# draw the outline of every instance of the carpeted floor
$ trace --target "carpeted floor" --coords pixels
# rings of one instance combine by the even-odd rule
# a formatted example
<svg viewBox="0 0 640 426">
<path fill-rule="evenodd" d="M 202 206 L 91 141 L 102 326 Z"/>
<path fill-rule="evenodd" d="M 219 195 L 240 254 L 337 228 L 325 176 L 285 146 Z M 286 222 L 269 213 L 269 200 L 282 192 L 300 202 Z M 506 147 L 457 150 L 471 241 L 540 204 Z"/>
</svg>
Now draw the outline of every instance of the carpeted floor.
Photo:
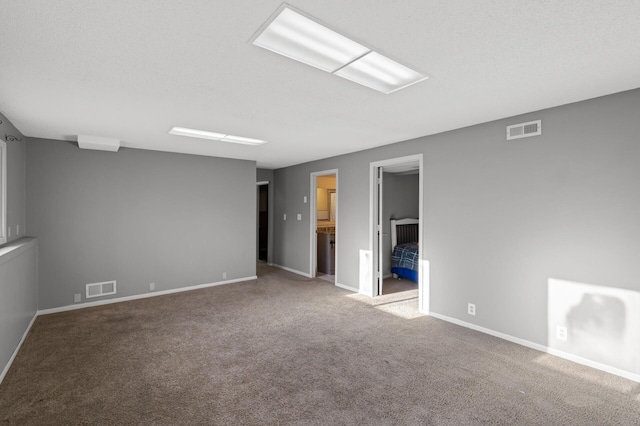
<svg viewBox="0 0 640 426">
<path fill-rule="evenodd" d="M 403 306 L 385 310 L 391 303 L 373 305 L 366 300 L 321 280 L 311 280 L 260 264 L 259 280 L 44 316 L 38 318 L 0 388 L 0 424 L 31 425 L 111 424 L 160 425 L 194 424 L 199 425 L 336 425 L 638 425 L 640 421 L 640 384 L 610 375 L 430 317 L 403 315 Z M 414 303 L 403 299 L 400 304 Z"/>
</svg>

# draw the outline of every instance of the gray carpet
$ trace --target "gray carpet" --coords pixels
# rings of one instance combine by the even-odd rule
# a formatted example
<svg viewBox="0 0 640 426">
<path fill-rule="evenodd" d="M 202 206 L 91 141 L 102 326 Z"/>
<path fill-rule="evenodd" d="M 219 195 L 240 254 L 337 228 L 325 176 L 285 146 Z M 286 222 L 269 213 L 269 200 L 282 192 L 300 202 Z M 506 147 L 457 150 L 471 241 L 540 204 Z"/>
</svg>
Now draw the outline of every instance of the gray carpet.
<svg viewBox="0 0 640 426">
<path fill-rule="evenodd" d="M 38 317 L 0 388 L 0 424 L 30 425 L 51 424 L 115 424 L 174 425 L 178 424 L 315 425 L 333 424 L 360 425 L 638 425 L 640 418 L 639 384 L 426 316 L 402 315 L 416 305 L 410 299 L 397 302 L 408 306 L 384 310 L 392 304 L 373 305 L 361 298 L 321 280 L 306 279 L 261 264 L 259 280 Z"/>
</svg>

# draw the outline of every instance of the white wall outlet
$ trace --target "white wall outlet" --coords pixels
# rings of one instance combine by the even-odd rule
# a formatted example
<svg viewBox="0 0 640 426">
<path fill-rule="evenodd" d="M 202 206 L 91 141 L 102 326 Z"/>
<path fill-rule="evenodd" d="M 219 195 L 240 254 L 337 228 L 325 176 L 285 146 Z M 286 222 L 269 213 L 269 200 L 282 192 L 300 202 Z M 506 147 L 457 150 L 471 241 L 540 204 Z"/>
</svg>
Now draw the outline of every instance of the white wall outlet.
<svg viewBox="0 0 640 426">
<path fill-rule="evenodd" d="M 475 304 L 469 303 L 468 304 L 468 314 L 470 315 L 474 315 L 475 317 L 476 312 L 476 308 Z"/>
<path fill-rule="evenodd" d="M 568 336 L 567 327 L 565 326 L 557 325 L 556 328 L 556 338 L 559 340 L 563 341 L 567 341 Z"/>
<path fill-rule="evenodd" d="M 225 272 L 222 273 L 222 278 L 225 279 L 227 278 L 227 273 Z"/>
<path fill-rule="evenodd" d="M 303 200 L 306 205 L 307 201 L 307 196 L 304 196 L 303 199 Z"/>
<path fill-rule="evenodd" d="M 152 282 L 150 283 L 149 284 L 149 291 L 154 291 L 155 289 L 155 284 L 156 283 Z"/>
<path fill-rule="evenodd" d="M 20 235 L 20 225 L 18 225 L 20 224 L 16 225 L 16 235 Z"/>
<path fill-rule="evenodd" d="M 82 297 L 81 294 L 74 294 L 74 303 L 78 303 L 82 301 Z"/>
<path fill-rule="evenodd" d="M 287 216 L 286 214 L 283 214 L 283 220 L 287 221 L 286 220 Z"/>
<path fill-rule="evenodd" d="M 300 221 L 302 220 L 302 216 L 301 214 L 297 214 L 297 220 Z"/>
</svg>

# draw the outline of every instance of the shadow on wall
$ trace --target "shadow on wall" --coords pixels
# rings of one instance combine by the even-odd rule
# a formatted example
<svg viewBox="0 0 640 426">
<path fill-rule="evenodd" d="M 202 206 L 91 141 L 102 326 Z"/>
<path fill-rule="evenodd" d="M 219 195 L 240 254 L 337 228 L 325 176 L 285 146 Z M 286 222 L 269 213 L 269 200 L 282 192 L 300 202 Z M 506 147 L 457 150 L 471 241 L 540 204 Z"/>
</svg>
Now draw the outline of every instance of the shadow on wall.
<svg viewBox="0 0 640 426">
<path fill-rule="evenodd" d="M 560 280 L 551 278 L 548 282 L 548 347 L 612 367 L 636 374 L 640 374 L 640 293 L 628 290 Z"/>
</svg>

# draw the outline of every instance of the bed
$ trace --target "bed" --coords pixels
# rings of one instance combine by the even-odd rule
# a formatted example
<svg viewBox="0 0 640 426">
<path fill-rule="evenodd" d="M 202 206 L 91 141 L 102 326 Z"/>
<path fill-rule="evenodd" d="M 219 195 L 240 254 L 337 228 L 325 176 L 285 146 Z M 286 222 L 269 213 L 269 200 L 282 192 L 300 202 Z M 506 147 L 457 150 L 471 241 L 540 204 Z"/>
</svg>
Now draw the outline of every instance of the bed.
<svg viewBox="0 0 640 426">
<path fill-rule="evenodd" d="M 391 219 L 392 256 L 391 263 L 391 271 L 394 276 L 409 279 L 417 283 L 419 279 L 419 248 L 418 243 L 419 219 Z"/>
</svg>

